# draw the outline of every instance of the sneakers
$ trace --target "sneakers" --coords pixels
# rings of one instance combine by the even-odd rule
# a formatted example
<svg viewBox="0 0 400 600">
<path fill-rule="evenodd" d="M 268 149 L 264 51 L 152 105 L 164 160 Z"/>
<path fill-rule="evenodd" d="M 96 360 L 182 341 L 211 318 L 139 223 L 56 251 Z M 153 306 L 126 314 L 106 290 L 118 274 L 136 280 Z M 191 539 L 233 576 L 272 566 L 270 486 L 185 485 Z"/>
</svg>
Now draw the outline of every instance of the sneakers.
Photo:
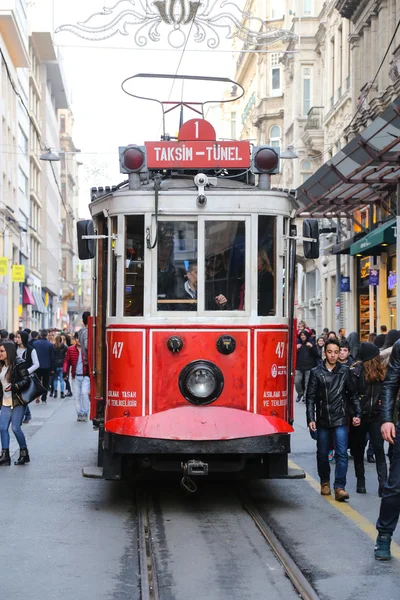
<svg viewBox="0 0 400 600">
<path fill-rule="evenodd" d="M 80 412 L 79 414 L 78 412 L 77 419 L 78 422 L 83 420 L 83 416 Z"/>
<path fill-rule="evenodd" d="M 334 458 L 335 454 L 334 450 L 331 450 L 328 455 L 328 460 L 331 462 Z"/>
<path fill-rule="evenodd" d="M 376 560 L 385 561 L 391 560 L 390 544 L 391 544 L 391 534 L 378 534 L 374 551 L 374 555 Z"/>
<path fill-rule="evenodd" d="M 303 397 L 304 396 L 298 395 L 300 396 L 297 396 L 296 402 L 301 402 Z"/>
<path fill-rule="evenodd" d="M 83 415 L 82 416 L 82 421 L 87 422 L 88 422 L 88 416 L 89 415 L 85 414 Z"/>
<path fill-rule="evenodd" d="M 346 492 L 346 490 L 342 488 L 336 488 L 335 491 L 335 500 L 339 502 L 342 502 L 350 498 L 348 492 Z"/>
<path fill-rule="evenodd" d="M 325 483 L 321 483 L 321 492 L 320 490 L 321 495 L 326 496 L 331 495 L 330 483 L 328 482 L 323 482 Z"/>
</svg>

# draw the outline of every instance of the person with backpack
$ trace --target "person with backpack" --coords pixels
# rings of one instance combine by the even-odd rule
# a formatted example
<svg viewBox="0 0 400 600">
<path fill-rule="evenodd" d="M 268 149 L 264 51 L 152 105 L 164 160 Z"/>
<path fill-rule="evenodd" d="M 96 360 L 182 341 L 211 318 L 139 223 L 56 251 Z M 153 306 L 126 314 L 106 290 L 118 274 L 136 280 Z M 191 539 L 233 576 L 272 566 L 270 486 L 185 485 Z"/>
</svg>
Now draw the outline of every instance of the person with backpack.
<svg viewBox="0 0 400 600">
<path fill-rule="evenodd" d="M 62 344 L 61 336 L 57 335 L 55 339 L 54 349 L 55 351 L 55 371 L 52 382 L 52 389 L 49 397 L 57 398 L 57 394 L 58 380 L 60 383 L 60 397 L 64 399 L 64 386 L 65 384 L 63 376 L 63 367 L 66 354 L 67 350 L 67 346 L 63 343 Z"/>
</svg>

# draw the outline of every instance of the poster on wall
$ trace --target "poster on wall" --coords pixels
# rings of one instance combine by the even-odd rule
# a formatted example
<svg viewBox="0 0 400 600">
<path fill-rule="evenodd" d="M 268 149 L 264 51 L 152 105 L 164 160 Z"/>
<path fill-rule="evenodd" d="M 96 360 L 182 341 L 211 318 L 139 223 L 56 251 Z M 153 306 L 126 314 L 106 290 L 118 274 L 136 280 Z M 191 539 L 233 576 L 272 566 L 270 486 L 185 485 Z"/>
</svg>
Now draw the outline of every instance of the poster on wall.
<svg viewBox="0 0 400 600">
<path fill-rule="evenodd" d="M 377 269 L 370 269 L 369 274 L 369 285 L 372 286 L 378 286 L 379 284 L 379 270 Z"/>
<path fill-rule="evenodd" d="M 341 275 L 340 280 L 340 292 L 342 293 L 346 292 L 350 292 L 350 278 L 347 276 Z"/>
</svg>

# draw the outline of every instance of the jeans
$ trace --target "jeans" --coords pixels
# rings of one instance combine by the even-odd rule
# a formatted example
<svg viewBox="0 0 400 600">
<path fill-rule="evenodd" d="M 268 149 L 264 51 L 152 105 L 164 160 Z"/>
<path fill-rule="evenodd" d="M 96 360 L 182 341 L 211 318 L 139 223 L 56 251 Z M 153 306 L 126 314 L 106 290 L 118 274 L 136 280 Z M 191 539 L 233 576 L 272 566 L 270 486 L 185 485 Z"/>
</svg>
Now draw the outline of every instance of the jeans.
<svg viewBox="0 0 400 600">
<path fill-rule="evenodd" d="M 307 388 L 311 370 L 303 371 L 305 372 L 296 370 L 295 375 L 295 382 L 294 380 L 296 392 L 298 396 L 302 396 L 305 395 Z"/>
<path fill-rule="evenodd" d="M 64 384 L 63 371 L 62 367 L 57 367 L 55 373 L 53 377 L 52 386 L 53 391 L 57 393 L 57 389 L 58 385 L 57 384 L 59 380 L 60 382 L 60 392 L 64 394 Z"/>
<path fill-rule="evenodd" d="M 330 464 L 328 459 L 328 455 L 331 449 L 333 440 L 335 451 L 335 463 L 336 461 L 335 473 L 334 488 L 345 488 L 348 465 L 348 457 L 347 453 L 348 441 L 348 425 L 329 428 L 321 427 L 317 427 L 317 459 L 318 473 L 322 484 L 330 481 Z"/>
<path fill-rule="evenodd" d="M 90 389 L 90 378 L 87 376 L 82 376 L 76 375 L 72 380 L 72 385 L 74 401 L 76 411 L 77 415 L 89 415 L 90 403 L 89 397 Z"/>
<path fill-rule="evenodd" d="M 49 369 L 45 369 L 39 368 L 35 372 L 42 384 L 45 389 L 46 387 L 46 392 L 43 394 L 41 398 L 43 402 L 47 402 L 47 391 L 49 388 L 50 374 L 51 370 Z"/>
<path fill-rule="evenodd" d="M 27 419 L 31 419 L 32 417 L 29 405 L 28 403 L 25 408 L 24 414 L 24 418 Z"/>
<path fill-rule="evenodd" d="M 370 440 L 376 459 L 376 467 L 379 483 L 379 487 L 383 487 L 387 479 L 387 470 L 386 459 L 384 451 L 384 441 L 382 437 L 380 429 L 381 425 L 379 419 L 371 420 L 363 417 L 359 427 L 350 426 L 349 444 L 354 460 L 355 473 L 358 480 L 365 484 L 364 452 L 368 433 Z"/>
<path fill-rule="evenodd" d="M 25 410 L 24 405 L 18 405 L 13 408 L 8 406 L 3 405 L 0 414 L 0 433 L 2 449 L 9 449 L 10 441 L 9 427 L 11 422 L 13 432 L 21 449 L 26 449 L 26 440 L 23 432 L 21 426 Z"/>
<path fill-rule="evenodd" d="M 381 502 L 380 512 L 376 527 L 381 534 L 388 534 L 392 535 L 397 525 L 400 512 L 400 420 L 396 427 L 396 435 L 393 450 L 393 456 L 389 471 L 389 477 L 383 489 L 383 496 Z"/>
</svg>

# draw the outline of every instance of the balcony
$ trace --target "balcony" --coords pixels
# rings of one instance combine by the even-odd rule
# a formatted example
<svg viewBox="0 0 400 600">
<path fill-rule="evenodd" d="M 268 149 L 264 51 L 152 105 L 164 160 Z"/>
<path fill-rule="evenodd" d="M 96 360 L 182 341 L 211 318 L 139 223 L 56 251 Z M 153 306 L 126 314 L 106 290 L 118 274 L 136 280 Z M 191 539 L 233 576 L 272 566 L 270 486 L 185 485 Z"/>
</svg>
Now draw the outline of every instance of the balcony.
<svg viewBox="0 0 400 600">
<path fill-rule="evenodd" d="M 316 106 L 318 107 L 312 107 L 309 111 L 307 117 L 307 122 L 305 125 L 305 130 L 309 130 L 322 129 L 323 111 L 323 107 Z"/>
<path fill-rule="evenodd" d="M 16 67 L 27 68 L 29 64 L 27 20 L 23 6 L 19 0 L 12 0 L 4 1 L 0 3 L 0 35 L 4 40 L 14 66 Z"/>
</svg>

